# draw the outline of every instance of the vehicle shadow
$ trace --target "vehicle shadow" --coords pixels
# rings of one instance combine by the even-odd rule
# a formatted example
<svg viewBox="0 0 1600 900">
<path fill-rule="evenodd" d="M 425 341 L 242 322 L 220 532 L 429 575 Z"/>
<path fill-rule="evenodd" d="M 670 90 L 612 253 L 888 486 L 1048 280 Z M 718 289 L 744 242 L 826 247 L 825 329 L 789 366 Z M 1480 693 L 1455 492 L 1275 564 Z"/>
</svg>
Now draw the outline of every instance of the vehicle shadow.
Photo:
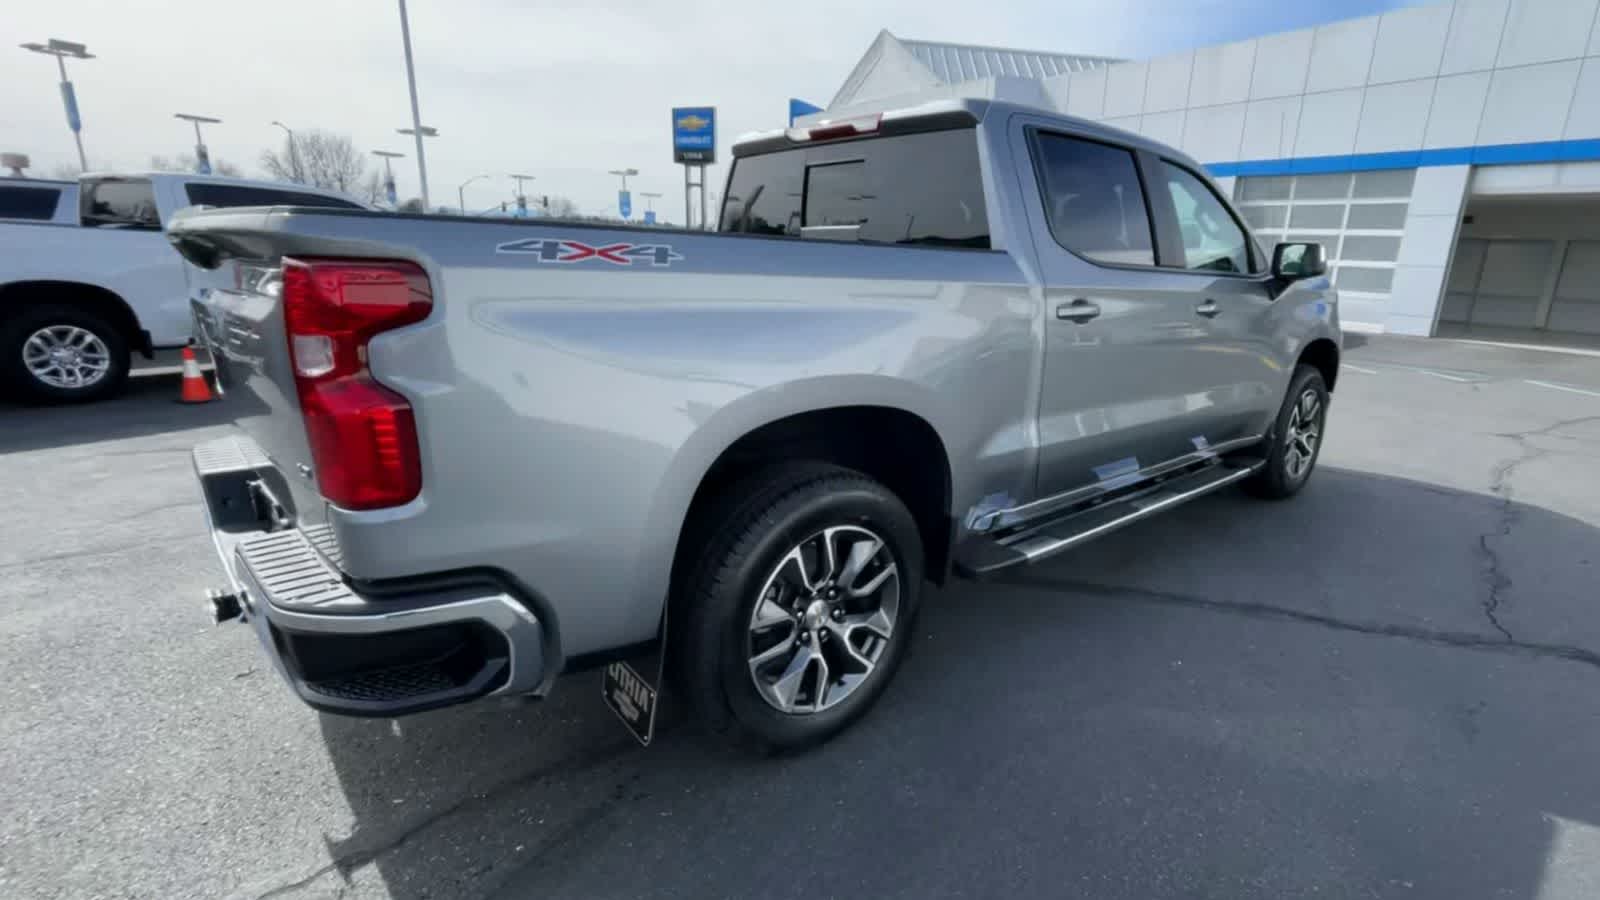
<svg viewBox="0 0 1600 900">
<path fill-rule="evenodd" d="M 1592 860 L 1600 825 L 1600 783 L 1591 776 L 1600 720 L 1593 712 L 1597 660 L 1550 650 L 1572 606 L 1544 601 L 1593 588 L 1578 561 L 1539 561 L 1539 578 L 1520 582 L 1524 559 L 1487 560 L 1479 540 L 1505 523 L 1559 547 L 1600 546 L 1595 524 L 1489 496 L 1325 466 L 1296 501 L 1268 504 L 1228 492 L 1123 531 L 1001 583 L 960 583 L 927 593 L 912 652 L 884 700 L 851 731 L 809 753 L 764 760 L 729 755 L 673 715 L 651 749 L 638 749 L 600 703 L 593 673 L 565 680 L 549 702 L 512 708 L 468 707 L 392 722 L 322 717 L 322 733 L 355 821 L 349 834 L 328 838 L 329 874 L 354 896 L 431 897 L 1061 896 L 1278 898 L 1299 895 L 1538 898 L 1595 896 Z M 1493 582 L 1500 607 L 1534 637 L 1505 640 L 1485 606 Z"/>
<path fill-rule="evenodd" d="M 0 398 L 0 454 L 142 437 L 171 432 L 228 424 L 248 401 L 230 394 L 225 402 L 191 405 L 176 403 L 181 388 L 179 376 L 162 374 L 131 377 L 123 394 L 91 404 L 30 408 Z"/>
</svg>

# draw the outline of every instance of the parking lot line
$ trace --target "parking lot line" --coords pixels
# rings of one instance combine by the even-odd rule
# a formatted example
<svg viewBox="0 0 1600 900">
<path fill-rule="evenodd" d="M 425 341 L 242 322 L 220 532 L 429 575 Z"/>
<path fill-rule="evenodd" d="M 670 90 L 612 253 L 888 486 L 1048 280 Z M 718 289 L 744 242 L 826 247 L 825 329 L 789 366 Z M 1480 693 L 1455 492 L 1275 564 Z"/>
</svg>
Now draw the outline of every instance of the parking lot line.
<svg viewBox="0 0 1600 900">
<path fill-rule="evenodd" d="M 1377 370 L 1365 368 L 1348 363 L 1343 363 L 1342 368 L 1351 370 L 1365 374 L 1373 375 L 1378 374 Z"/>
<path fill-rule="evenodd" d="M 1561 384 L 1529 379 L 1524 379 L 1525 383 L 1536 386 L 1594 397 L 1600 397 L 1600 391 L 1594 391 Z"/>
</svg>

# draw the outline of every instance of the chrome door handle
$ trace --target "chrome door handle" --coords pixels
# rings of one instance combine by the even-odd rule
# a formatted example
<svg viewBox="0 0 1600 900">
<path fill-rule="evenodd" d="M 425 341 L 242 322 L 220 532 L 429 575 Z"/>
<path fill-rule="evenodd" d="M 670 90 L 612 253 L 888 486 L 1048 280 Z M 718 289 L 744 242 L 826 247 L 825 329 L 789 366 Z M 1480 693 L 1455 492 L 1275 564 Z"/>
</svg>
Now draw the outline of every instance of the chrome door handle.
<svg viewBox="0 0 1600 900">
<path fill-rule="evenodd" d="M 1197 314 L 1207 318 L 1213 318 L 1219 314 L 1221 309 L 1213 300 L 1207 299 L 1199 305 L 1196 309 Z"/>
<path fill-rule="evenodd" d="M 1067 304 L 1061 304 L 1056 307 L 1055 315 L 1059 319 L 1072 321 L 1082 324 L 1100 315 L 1101 310 L 1098 305 L 1082 298 L 1078 298 Z"/>
</svg>

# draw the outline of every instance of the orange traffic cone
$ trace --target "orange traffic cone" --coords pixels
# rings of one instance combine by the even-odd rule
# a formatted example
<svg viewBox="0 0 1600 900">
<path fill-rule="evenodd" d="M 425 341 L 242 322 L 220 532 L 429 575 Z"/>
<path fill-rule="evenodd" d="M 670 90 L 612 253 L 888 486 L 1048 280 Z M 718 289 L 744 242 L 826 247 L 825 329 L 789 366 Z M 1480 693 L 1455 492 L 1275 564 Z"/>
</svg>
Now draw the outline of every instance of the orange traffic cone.
<svg viewBox="0 0 1600 900">
<path fill-rule="evenodd" d="M 182 383 L 179 403 L 191 404 L 210 402 L 213 398 L 208 382 L 200 370 L 198 362 L 192 349 L 186 346 L 182 351 Z"/>
</svg>

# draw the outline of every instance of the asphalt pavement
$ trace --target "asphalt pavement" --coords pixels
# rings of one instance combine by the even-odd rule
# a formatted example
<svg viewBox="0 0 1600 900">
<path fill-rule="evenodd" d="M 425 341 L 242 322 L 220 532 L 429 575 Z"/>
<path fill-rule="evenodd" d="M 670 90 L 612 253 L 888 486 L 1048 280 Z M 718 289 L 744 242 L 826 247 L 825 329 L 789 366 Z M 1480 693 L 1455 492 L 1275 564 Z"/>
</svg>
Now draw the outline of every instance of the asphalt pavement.
<svg viewBox="0 0 1600 900">
<path fill-rule="evenodd" d="M 641 750 L 600 703 L 595 675 L 574 676 L 543 704 L 484 704 L 391 722 L 323 717 L 292 700 L 243 626 L 210 626 L 201 593 L 221 580 L 189 468 L 188 447 L 230 429 L 223 406 L 178 407 L 171 377 L 140 379 L 128 397 L 86 408 L 0 411 L 0 897 L 12 898 L 915 897 L 1077 896 L 1094 898 L 1485 897 L 1600 898 L 1600 357 L 1351 334 L 1319 469 L 1300 497 L 1276 504 L 1225 491 L 996 584 L 956 584 L 927 596 L 912 653 L 882 702 L 854 729 L 813 752 L 762 761 L 729 754 L 699 735 L 667 696 L 656 744 Z"/>
</svg>

